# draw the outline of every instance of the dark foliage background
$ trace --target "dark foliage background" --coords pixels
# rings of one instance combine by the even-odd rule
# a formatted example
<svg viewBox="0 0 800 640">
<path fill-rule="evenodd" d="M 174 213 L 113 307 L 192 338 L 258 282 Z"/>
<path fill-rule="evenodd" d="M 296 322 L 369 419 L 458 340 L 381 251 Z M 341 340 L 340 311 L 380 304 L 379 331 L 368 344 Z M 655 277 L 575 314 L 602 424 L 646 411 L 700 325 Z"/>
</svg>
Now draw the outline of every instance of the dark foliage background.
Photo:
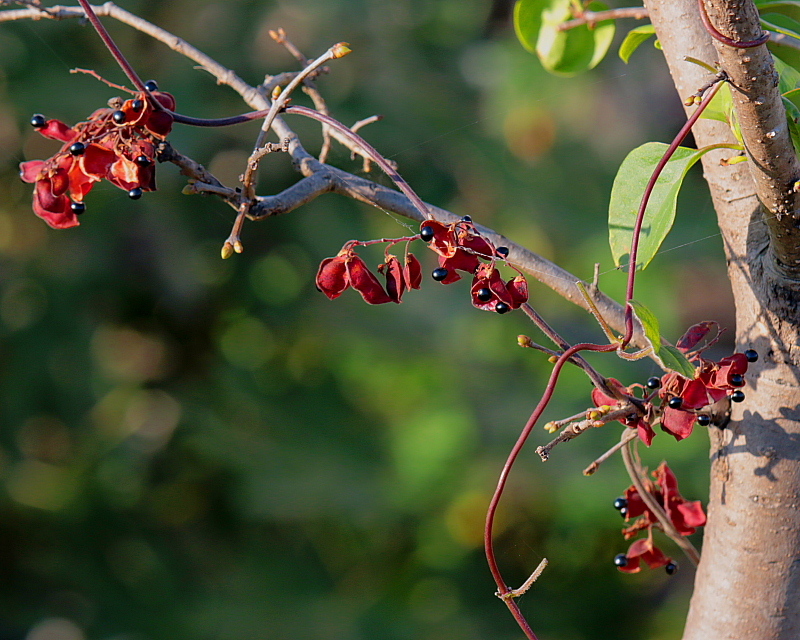
<svg viewBox="0 0 800 640">
<path fill-rule="evenodd" d="M 80 228 L 56 233 L 30 212 L 30 187 L 16 178 L 20 160 L 47 157 L 57 148 L 26 125 L 34 111 L 75 123 L 116 94 L 72 67 L 91 68 L 119 83 L 123 78 L 91 29 L 76 22 L 0 24 L 0 582 L 0 638 L 40 640 L 122 639 L 237 640 L 256 638 L 465 640 L 520 637 L 513 621 L 494 594 L 480 544 L 485 506 L 505 456 L 541 391 L 549 369 L 543 357 L 515 346 L 519 332 L 541 339 L 520 313 L 501 317 L 471 309 L 464 282 L 444 288 L 430 280 L 401 306 L 367 307 L 352 291 L 332 304 L 312 286 L 316 265 L 346 241 L 406 233 L 404 220 L 330 194 L 290 215 L 245 227 L 245 254 L 221 262 L 218 251 L 232 224 L 232 211 L 214 199 L 179 195 L 183 182 L 174 166 L 161 166 L 158 191 L 134 202 L 108 184 L 94 189 Z M 295 69 L 295 61 L 267 36 L 280 26 L 310 56 L 340 40 L 355 49 L 319 83 L 334 115 L 346 123 L 380 112 L 386 119 L 363 130 L 426 200 L 496 228 L 587 279 L 599 261 L 604 290 L 621 296 L 624 276 L 613 269 L 603 227 L 613 174 L 628 150 L 650 139 L 669 140 L 683 117 L 658 52 L 645 46 L 627 67 L 612 55 L 593 73 L 572 80 L 548 76 L 516 42 L 507 17 L 511 6 L 486 0 L 248 0 L 151 2 L 124 0 L 123 6 L 189 40 L 255 85 L 265 74 Z M 588 480 L 579 471 L 619 437 L 613 426 L 558 449 L 544 466 L 532 450 L 549 438 L 540 429 L 520 461 L 501 512 L 497 549 L 511 582 L 520 583 L 545 555 L 553 564 L 521 605 L 542 637 L 554 640 L 678 638 L 693 575 L 686 561 L 673 579 L 660 571 L 622 577 L 610 560 L 626 548 L 612 501 L 628 485 L 617 459 Z M 677 230 L 641 281 L 639 297 L 659 314 L 666 335 L 675 338 L 693 321 L 712 318 L 732 326 L 720 244 L 699 174 L 682 194 Z M 105 20 L 141 75 L 176 95 L 182 113 L 212 117 L 244 111 L 235 94 L 171 51 L 122 25 Z M 176 128 L 171 143 L 231 183 L 241 171 L 258 129 L 255 124 L 217 131 Z M 697 499 L 706 493 L 705 433 L 678 445 L 661 434 L 646 455 L 653 467 L 666 456 L 680 477 L 684 496 Z M 602 339 L 586 314 L 534 284 L 531 302 L 569 338 Z M 570 370 L 560 387 L 549 418 L 563 417 L 588 406 L 589 382 Z M 297 179 L 285 157 L 273 154 L 263 164 L 259 192 L 275 193 Z M 607 356 L 601 370 L 631 383 L 656 372 L 649 362 L 627 367 Z M 292 120 L 310 150 L 320 143 L 317 125 Z M 360 165 L 337 147 L 330 162 L 359 173 Z M 427 270 L 434 261 L 419 248 Z"/>
</svg>

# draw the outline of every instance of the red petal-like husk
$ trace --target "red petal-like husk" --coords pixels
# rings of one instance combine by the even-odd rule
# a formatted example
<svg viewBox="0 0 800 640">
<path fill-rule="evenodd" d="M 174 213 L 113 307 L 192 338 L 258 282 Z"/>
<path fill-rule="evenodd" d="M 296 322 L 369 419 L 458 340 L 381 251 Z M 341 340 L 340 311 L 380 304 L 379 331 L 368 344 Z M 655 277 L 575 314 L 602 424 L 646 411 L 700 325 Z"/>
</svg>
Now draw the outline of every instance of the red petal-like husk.
<svg viewBox="0 0 800 640">
<path fill-rule="evenodd" d="M 363 299 L 369 304 L 380 304 L 392 302 L 392 298 L 388 295 L 379 282 L 376 277 L 367 267 L 363 260 L 358 255 L 351 255 L 346 261 L 346 265 L 347 273 L 351 286 L 361 294 Z"/>
<path fill-rule="evenodd" d="M 516 309 L 528 300 L 528 286 L 527 281 L 523 276 L 519 275 L 508 281 L 506 288 L 511 298 L 512 302 L 510 305 L 512 309 Z"/>
<path fill-rule="evenodd" d="M 52 119 L 47 121 L 45 126 L 39 129 L 38 132 L 45 137 L 63 142 L 70 142 L 76 137 L 77 133 L 71 128 L 61 121 Z"/>
<path fill-rule="evenodd" d="M 719 327 L 718 323 L 713 321 L 704 321 L 694 325 L 689 328 L 676 344 L 676 348 L 685 353 L 694 348 L 710 331 L 714 326 Z"/>
<path fill-rule="evenodd" d="M 173 122 L 173 117 L 166 112 L 160 111 L 154 111 L 149 117 L 145 125 L 145 128 L 154 135 L 162 139 L 168 135 L 171 130 Z"/>
<path fill-rule="evenodd" d="M 349 286 L 349 282 L 346 270 L 344 256 L 338 256 L 324 259 L 320 265 L 315 280 L 317 288 L 332 300 L 340 296 Z"/>
<path fill-rule="evenodd" d="M 20 178 L 27 183 L 33 183 L 38 180 L 42 169 L 46 164 L 46 162 L 41 160 L 34 160 L 20 163 Z"/>
<path fill-rule="evenodd" d="M 91 143 L 87 146 L 85 151 L 79 158 L 79 164 L 83 172 L 98 181 L 106 177 L 111 166 L 117 157 L 114 152 L 98 144 Z"/>
<path fill-rule="evenodd" d="M 119 157 L 110 167 L 106 177 L 114 185 L 124 190 L 129 191 L 139 186 L 138 180 L 139 168 L 135 163 L 123 157 Z"/>
<path fill-rule="evenodd" d="M 656 434 L 655 433 L 650 424 L 643 420 L 639 420 L 637 423 L 637 432 L 639 437 L 646 446 L 651 446 L 652 441 Z"/>
<path fill-rule="evenodd" d="M 676 410 L 668 407 L 664 409 L 664 413 L 662 419 L 662 429 L 674 436 L 679 441 L 691 435 L 696 418 L 695 414 L 680 410 Z"/>
<path fill-rule="evenodd" d="M 672 515 L 673 523 L 678 531 L 683 535 L 690 535 L 694 533 L 697 527 L 705 526 L 707 518 L 700 501 L 687 502 L 687 501 L 676 505 Z"/>
<path fill-rule="evenodd" d="M 36 183 L 33 200 L 33 209 L 35 214 L 44 220 L 51 228 L 62 229 L 77 226 L 79 222 L 76 215 L 72 212 L 70 199 L 64 195 L 54 196 L 50 188 L 50 181 L 46 179 Z"/>
</svg>

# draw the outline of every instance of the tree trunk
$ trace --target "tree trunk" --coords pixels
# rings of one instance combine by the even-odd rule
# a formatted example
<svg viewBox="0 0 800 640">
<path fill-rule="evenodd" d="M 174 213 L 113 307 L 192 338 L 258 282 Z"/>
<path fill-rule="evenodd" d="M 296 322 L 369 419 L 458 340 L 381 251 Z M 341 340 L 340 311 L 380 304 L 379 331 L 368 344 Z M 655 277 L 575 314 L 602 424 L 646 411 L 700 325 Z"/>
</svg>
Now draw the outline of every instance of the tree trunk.
<svg viewBox="0 0 800 640">
<path fill-rule="evenodd" d="M 773 224 L 770 211 L 763 212 L 751 172 L 761 166 L 751 161 L 729 167 L 719 166 L 719 153 L 704 158 L 704 169 L 719 220 L 728 261 L 728 271 L 736 303 L 737 330 L 736 337 L 738 349 L 755 348 L 761 356 L 746 375 L 746 401 L 733 407 L 732 419 L 723 429 L 711 427 L 711 484 L 707 527 L 683 640 L 797 640 L 800 635 L 800 285 L 796 265 L 787 265 L 777 258 L 775 248 L 784 241 L 783 233 L 766 225 L 765 217 Z M 709 73 L 684 61 L 683 56 L 690 55 L 710 63 L 722 59 L 701 22 L 696 0 L 651 0 L 646 3 L 680 96 L 693 95 L 708 79 Z M 722 123 L 703 121 L 694 129 L 698 147 L 731 139 L 730 134 Z M 796 231 L 799 227 L 794 211 L 775 218 Z M 786 185 L 800 177 L 786 174 Z M 718 8 L 708 7 L 713 20 Z"/>
</svg>

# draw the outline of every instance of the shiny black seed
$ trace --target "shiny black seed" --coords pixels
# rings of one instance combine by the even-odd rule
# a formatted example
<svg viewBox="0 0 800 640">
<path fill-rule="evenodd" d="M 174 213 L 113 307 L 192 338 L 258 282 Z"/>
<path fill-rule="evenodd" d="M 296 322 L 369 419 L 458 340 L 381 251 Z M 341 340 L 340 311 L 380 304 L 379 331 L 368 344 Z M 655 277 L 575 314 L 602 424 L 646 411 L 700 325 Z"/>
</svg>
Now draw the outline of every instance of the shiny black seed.
<svg viewBox="0 0 800 640">
<path fill-rule="evenodd" d="M 668 575 L 672 575 L 678 570 L 678 566 L 675 562 L 670 562 L 665 566 L 665 570 Z"/>
<path fill-rule="evenodd" d="M 152 92 L 153 91 L 157 91 L 158 89 L 158 84 L 153 80 L 148 80 L 144 85 L 147 90 Z"/>
<path fill-rule="evenodd" d="M 497 247 L 496 250 L 497 254 L 502 255 L 500 256 L 507 257 L 509 254 L 509 250 L 507 247 L 501 246 L 502 247 Z"/>
<path fill-rule="evenodd" d="M 623 567 L 627 566 L 628 562 L 628 557 L 624 554 L 618 554 L 614 559 L 614 564 L 618 567 Z"/>
<path fill-rule="evenodd" d="M 668 402 L 668 406 L 673 409 L 680 409 L 682 406 L 683 401 L 681 397 L 672 397 Z"/>
<path fill-rule="evenodd" d="M 699 414 L 696 419 L 697 423 L 701 426 L 708 426 L 710 425 L 712 421 L 710 416 L 706 414 Z"/>
<path fill-rule="evenodd" d="M 656 377 L 652 377 L 647 380 L 646 385 L 648 389 L 654 390 L 660 388 L 661 384 L 660 378 Z"/>
<path fill-rule="evenodd" d="M 81 142 L 75 142 L 69 147 L 69 151 L 71 154 L 76 156 L 81 155 L 85 152 L 86 148 L 85 144 Z"/>
<path fill-rule="evenodd" d="M 738 387 L 744 386 L 745 382 L 744 378 L 742 374 L 733 374 L 729 376 L 729 382 L 731 386 Z"/>
<path fill-rule="evenodd" d="M 449 271 L 444 268 L 440 267 L 433 270 L 431 277 L 436 281 L 441 281 L 447 278 Z"/>
<path fill-rule="evenodd" d="M 128 193 L 129 198 L 136 200 L 142 197 L 143 191 L 141 188 L 137 187 L 135 188 L 130 190 Z"/>
<path fill-rule="evenodd" d="M 120 125 L 125 123 L 127 119 L 125 112 L 120 110 L 115 110 L 112 115 L 112 118 L 115 123 Z"/>
<path fill-rule="evenodd" d="M 745 396 L 744 392 L 740 390 L 737 390 L 732 393 L 730 397 L 732 402 L 741 402 L 745 400 Z"/>
<path fill-rule="evenodd" d="M 620 515 L 624 518 L 627 516 L 628 512 L 628 511 L 627 507 L 623 507 L 625 508 L 619 509 Z"/>
<path fill-rule="evenodd" d="M 462 217 L 462 221 L 467 223 L 472 222 L 472 218 L 468 215 Z"/>
<path fill-rule="evenodd" d="M 139 155 L 139 156 L 135 158 L 135 162 L 138 166 L 143 167 L 149 166 L 152 162 L 147 156 L 143 155 Z"/>
<path fill-rule="evenodd" d="M 623 497 L 619 497 L 614 500 L 614 501 L 613 505 L 615 509 L 620 510 L 627 507 L 628 503 L 627 499 Z"/>
<path fill-rule="evenodd" d="M 487 302 L 492 299 L 493 295 L 491 290 L 488 288 L 480 288 L 476 293 L 476 297 L 479 301 L 483 302 Z"/>
<path fill-rule="evenodd" d="M 86 203 L 73 201 L 71 204 L 71 209 L 74 214 L 79 215 L 85 212 L 86 208 Z"/>
<path fill-rule="evenodd" d="M 753 349 L 749 349 L 744 352 L 745 356 L 749 363 L 750 362 L 755 362 L 758 360 L 759 356 L 757 351 Z"/>
<path fill-rule="evenodd" d="M 420 231 L 420 237 L 423 241 L 428 242 L 434 238 L 434 229 L 429 226 L 423 226 Z"/>
<path fill-rule="evenodd" d="M 131 106 L 132 110 L 136 112 L 140 112 L 144 107 L 144 103 L 142 99 L 137 99 L 132 102 Z"/>
<path fill-rule="evenodd" d="M 511 309 L 509 305 L 503 302 L 498 302 L 496 306 L 495 307 L 495 311 L 499 314 L 504 314 L 510 311 Z"/>
<path fill-rule="evenodd" d="M 32 127 L 39 129 L 45 126 L 47 121 L 45 117 L 41 114 L 36 114 L 31 117 L 30 123 Z"/>
</svg>

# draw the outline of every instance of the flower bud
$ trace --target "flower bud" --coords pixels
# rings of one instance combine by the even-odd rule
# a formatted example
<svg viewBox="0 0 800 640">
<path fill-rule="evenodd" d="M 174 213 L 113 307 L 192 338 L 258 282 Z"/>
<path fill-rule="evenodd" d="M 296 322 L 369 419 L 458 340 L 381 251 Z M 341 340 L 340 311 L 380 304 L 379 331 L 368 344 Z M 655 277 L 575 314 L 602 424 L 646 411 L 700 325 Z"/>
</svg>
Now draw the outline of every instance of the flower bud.
<svg viewBox="0 0 800 640">
<path fill-rule="evenodd" d="M 521 347 L 530 347 L 532 346 L 532 342 L 530 337 L 525 335 L 518 335 L 518 345 Z"/>
<path fill-rule="evenodd" d="M 233 255 L 234 251 L 234 247 L 230 242 L 226 241 L 223 246 L 221 250 L 221 255 L 222 259 L 228 259 Z"/>
<path fill-rule="evenodd" d="M 334 59 L 342 58 L 348 54 L 352 51 L 349 47 L 349 43 L 341 42 L 334 45 L 331 49 L 331 53 Z"/>
</svg>

